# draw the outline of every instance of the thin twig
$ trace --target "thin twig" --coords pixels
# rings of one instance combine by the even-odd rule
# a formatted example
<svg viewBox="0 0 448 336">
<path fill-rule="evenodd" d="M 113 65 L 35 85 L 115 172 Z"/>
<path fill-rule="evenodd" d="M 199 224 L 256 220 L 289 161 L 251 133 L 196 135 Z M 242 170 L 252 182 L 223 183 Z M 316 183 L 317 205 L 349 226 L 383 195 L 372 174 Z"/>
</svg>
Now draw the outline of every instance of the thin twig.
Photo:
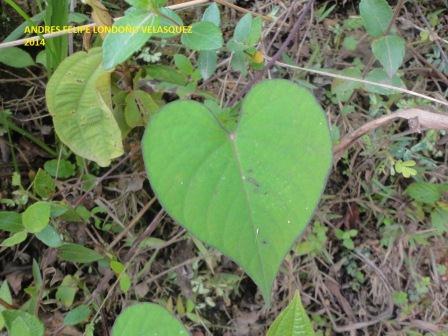
<svg viewBox="0 0 448 336">
<path fill-rule="evenodd" d="M 310 12 L 311 8 L 314 4 L 314 0 L 309 0 L 302 10 L 301 14 L 296 21 L 290 31 L 287 37 L 273 57 L 271 58 L 263 69 L 263 70 L 256 73 L 251 81 L 233 98 L 229 104 L 229 106 L 233 106 L 248 92 L 253 85 L 262 79 L 263 75 L 273 67 L 283 54 L 286 50 L 289 45 L 296 37 L 305 19 L 306 15 Z"/>
<path fill-rule="evenodd" d="M 443 114 L 432 112 L 417 108 L 411 108 L 398 111 L 388 115 L 378 118 L 366 123 L 359 128 L 342 138 L 339 143 L 333 149 L 334 156 L 336 161 L 341 157 L 346 149 L 356 142 L 359 138 L 375 129 L 376 129 L 398 119 L 404 119 L 408 121 L 412 131 L 416 132 L 420 132 L 422 128 L 427 129 L 448 130 L 448 114 Z"/>
<path fill-rule="evenodd" d="M 321 70 L 319 70 L 293 65 L 288 64 L 277 61 L 276 65 L 287 68 L 304 71 L 312 73 L 329 77 L 335 78 L 357 82 L 361 83 L 393 90 L 399 92 L 407 94 L 428 100 L 448 107 L 448 101 L 445 101 L 428 96 L 417 92 L 402 88 L 387 84 L 380 83 L 358 78 L 333 73 Z"/>
<path fill-rule="evenodd" d="M 274 21 L 274 18 L 257 13 L 249 10 L 228 2 L 224 0 L 215 0 L 213 1 L 224 6 L 226 6 L 230 8 L 232 8 L 243 13 L 249 13 L 255 16 L 261 17 L 264 20 L 272 22 Z"/>
</svg>

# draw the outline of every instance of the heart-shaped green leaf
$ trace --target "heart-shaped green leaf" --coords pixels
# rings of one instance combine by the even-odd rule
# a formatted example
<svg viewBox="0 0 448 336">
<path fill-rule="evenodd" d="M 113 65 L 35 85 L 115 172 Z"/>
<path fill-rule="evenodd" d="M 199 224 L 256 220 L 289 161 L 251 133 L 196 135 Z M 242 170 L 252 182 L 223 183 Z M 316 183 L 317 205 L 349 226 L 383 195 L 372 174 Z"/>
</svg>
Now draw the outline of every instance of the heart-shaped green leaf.
<svg viewBox="0 0 448 336">
<path fill-rule="evenodd" d="M 163 335 L 169 336 L 173 335 L 180 336 L 188 336 L 189 334 L 181 323 L 166 310 L 159 305 L 147 303 L 140 303 L 126 308 L 118 317 L 114 324 L 112 331 L 112 336 L 138 336 L 142 335 L 151 336 Z"/>
<path fill-rule="evenodd" d="M 375 40 L 372 44 L 372 50 L 375 57 L 379 61 L 386 71 L 389 77 L 392 78 L 402 64 L 405 54 L 405 43 L 404 39 L 399 36 L 393 35 L 388 35 Z"/>
<path fill-rule="evenodd" d="M 329 130 L 321 107 L 307 90 L 285 80 L 270 80 L 254 86 L 243 102 L 240 120 L 234 133 L 226 130 L 206 107 L 194 101 L 178 101 L 167 105 L 152 118 L 143 140 L 143 155 L 151 184 L 161 203 L 169 214 L 198 238 L 215 247 L 234 260 L 247 272 L 260 288 L 266 300 L 269 301 L 272 284 L 282 260 L 299 234 L 304 230 L 318 202 L 324 187 L 332 156 Z"/>
</svg>

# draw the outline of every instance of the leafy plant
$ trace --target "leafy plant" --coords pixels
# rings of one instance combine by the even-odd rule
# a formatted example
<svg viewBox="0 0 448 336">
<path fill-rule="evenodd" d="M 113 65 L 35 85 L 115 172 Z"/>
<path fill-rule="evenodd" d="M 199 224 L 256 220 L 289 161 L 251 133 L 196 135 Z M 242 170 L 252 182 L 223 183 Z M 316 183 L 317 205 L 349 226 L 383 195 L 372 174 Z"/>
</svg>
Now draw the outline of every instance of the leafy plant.
<svg viewBox="0 0 448 336">
<path fill-rule="evenodd" d="M 271 326 L 268 331 L 267 336 L 314 336 L 315 334 L 310 320 L 303 306 L 301 301 L 299 292 L 296 292 L 295 296 L 289 305 L 279 315 Z"/>
<path fill-rule="evenodd" d="M 306 90 L 286 81 L 275 80 L 263 82 L 254 87 L 244 100 L 240 118 L 235 128 L 227 129 L 200 103 L 188 101 L 177 101 L 167 105 L 152 119 L 143 139 L 143 155 L 153 189 L 169 214 L 198 238 L 215 247 L 239 263 L 259 286 L 266 301 L 270 302 L 270 290 L 280 263 L 296 238 L 304 229 L 320 197 L 331 162 L 331 144 L 328 128 L 320 106 Z M 277 127 L 272 127 L 274 119 Z"/>
</svg>

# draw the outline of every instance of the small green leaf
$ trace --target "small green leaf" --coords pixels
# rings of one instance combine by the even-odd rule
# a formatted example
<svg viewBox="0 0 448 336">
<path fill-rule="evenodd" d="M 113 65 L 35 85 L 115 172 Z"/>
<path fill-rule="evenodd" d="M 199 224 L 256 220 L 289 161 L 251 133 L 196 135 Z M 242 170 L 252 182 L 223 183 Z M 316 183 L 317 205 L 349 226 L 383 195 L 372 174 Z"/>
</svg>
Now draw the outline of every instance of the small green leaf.
<svg viewBox="0 0 448 336">
<path fill-rule="evenodd" d="M 21 243 L 26 239 L 27 235 L 27 231 L 22 231 L 20 232 L 14 233 L 13 235 L 3 241 L 0 245 L 0 246 L 7 247 L 11 247 L 17 245 Z"/>
<path fill-rule="evenodd" d="M 73 326 L 81 323 L 86 321 L 89 317 L 91 312 L 89 307 L 83 304 L 73 309 L 65 315 L 63 322 L 65 326 Z"/>
<path fill-rule="evenodd" d="M 32 268 L 32 272 L 34 280 L 35 285 L 38 289 L 42 288 L 43 281 L 42 276 L 39 265 L 35 259 L 33 259 Z"/>
<path fill-rule="evenodd" d="M 133 90 L 128 94 L 126 98 L 125 117 L 126 122 L 128 126 L 133 128 L 139 126 L 145 126 L 147 123 L 151 114 L 156 112 L 159 107 L 153 99 L 150 94 L 144 91 L 140 90 Z"/>
<path fill-rule="evenodd" d="M 216 70 L 217 66 L 217 59 L 218 59 L 216 51 L 212 50 L 210 51 L 203 51 L 199 52 L 198 65 L 202 78 L 205 80 L 209 78 L 213 75 Z"/>
<path fill-rule="evenodd" d="M 421 203 L 430 204 L 434 204 L 440 199 L 442 195 L 440 190 L 437 184 L 422 182 L 414 182 L 408 186 L 406 190 L 406 194 L 407 194 L 416 201 Z"/>
<path fill-rule="evenodd" d="M 24 228 L 22 222 L 21 214 L 11 211 L 0 211 L 0 230 L 9 232 L 14 233 L 16 233 L 24 230 Z"/>
<path fill-rule="evenodd" d="M 30 66 L 35 64 L 33 60 L 29 54 L 25 51 L 17 47 L 10 48 L 0 49 L 0 62 L 9 66 L 17 68 L 22 68 Z"/>
<path fill-rule="evenodd" d="M 194 69 L 194 68 L 190 60 L 185 56 L 181 54 L 176 54 L 175 56 L 174 54 L 174 59 L 176 67 L 182 72 L 187 75 L 191 75 L 193 73 Z"/>
<path fill-rule="evenodd" d="M 214 3 L 210 4 L 204 12 L 202 17 L 202 21 L 206 22 L 210 22 L 214 24 L 218 27 L 220 27 L 221 21 L 219 8 L 216 3 L 212 2 Z"/>
<path fill-rule="evenodd" d="M 53 248 L 57 248 L 61 246 L 63 242 L 59 234 L 56 230 L 52 225 L 47 225 L 43 230 L 37 233 L 36 232 L 36 237 L 42 242 L 46 245 Z"/>
<path fill-rule="evenodd" d="M 171 38 L 176 36 L 181 33 L 181 28 L 177 28 L 176 29 L 176 24 L 180 27 L 183 25 L 182 19 L 172 10 L 168 8 L 162 8 L 159 10 L 162 15 L 158 16 L 158 26 L 153 28 L 157 31 L 153 35 L 154 37 L 163 38 Z M 168 32 L 158 32 L 159 27 L 160 27 Z"/>
<path fill-rule="evenodd" d="M 41 51 L 41 52 L 37 54 L 36 59 L 36 63 L 42 64 L 45 67 L 47 67 L 47 52 L 44 50 Z"/>
<path fill-rule="evenodd" d="M 147 303 L 140 303 L 129 307 L 120 313 L 114 324 L 112 331 L 112 336 L 124 336 L 155 335 L 164 335 L 189 336 L 189 334 L 182 324 L 166 310 L 159 305 Z"/>
<path fill-rule="evenodd" d="M 365 28 L 370 35 L 376 37 L 381 35 L 385 33 L 393 17 L 393 13 L 391 8 L 386 0 L 361 0 L 359 7 L 360 13 L 364 23 Z"/>
<path fill-rule="evenodd" d="M 159 23 L 159 18 L 154 14 L 150 12 L 137 10 L 127 14 L 114 23 L 113 27 L 118 27 L 115 29 L 125 29 L 127 26 L 132 28 L 132 32 L 114 33 L 109 33 L 104 40 L 103 45 L 103 65 L 104 69 L 112 70 L 117 65 L 127 60 L 132 54 L 140 49 L 150 38 L 152 34 L 148 32 L 145 32 L 143 27 L 156 27 Z"/>
<path fill-rule="evenodd" d="M 125 0 L 128 4 L 136 8 L 145 10 L 149 10 L 151 7 L 151 0 Z"/>
<path fill-rule="evenodd" d="M 122 272 L 119 276 L 119 286 L 120 288 L 123 293 L 127 293 L 127 292 L 131 286 L 131 279 L 129 275 L 125 272 Z"/>
<path fill-rule="evenodd" d="M 240 20 L 237 24 L 234 31 L 233 38 L 237 41 L 243 44 L 247 44 L 248 38 L 250 34 L 252 26 L 252 16 L 250 13 L 246 13 Z"/>
<path fill-rule="evenodd" d="M 56 185 L 52 177 L 44 170 L 40 168 L 39 168 L 38 172 L 37 172 L 33 182 L 33 188 L 35 193 L 42 198 L 48 198 L 52 196 L 55 192 Z"/>
<path fill-rule="evenodd" d="M 2 312 L 4 320 L 10 336 L 44 336 L 44 325 L 34 316 L 24 311 L 18 310 L 6 310 Z"/>
<path fill-rule="evenodd" d="M 362 84 L 356 81 L 349 80 L 343 79 L 335 78 L 332 83 L 331 87 L 331 91 L 336 97 L 339 102 L 344 102 L 348 101 L 355 90 L 361 88 Z M 342 70 L 339 74 L 350 77 L 358 78 L 360 79 L 362 77 L 360 69 L 357 67 L 352 67 Z"/>
<path fill-rule="evenodd" d="M 66 309 L 67 307 L 67 309 L 71 307 L 74 301 L 75 296 L 78 290 L 78 282 L 76 278 L 70 275 L 66 275 L 68 276 L 65 276 L 61 284 L 58 288 L 55 296 L 57 301 L 58 301 L 63 304 Z"/>
<path fill-rule="evenodd" d="M 12 298 L 10 290 L 8 284 L 7 280 L 3 281 L 0 287 L 0 299 L 9 304 L 12 304 Z M 5 326 L 5 322 L 1 312 L 6 309 L 4 306 L 0 305 L 0 332 Z"/>
<path fill-rule="evenodd" d="M 448 204 L 443 204 L 442 202 L 442 204 L 434 209 L 431 213 L 431 223 L 432 227 L 436 229 L 439 234 L 443 234 L 447 232 L 448 232 Z"/>
<path fill-rule="evenodd" d="M 357 47 L 358 43 L 358 41 L 355 37 L 351 36 L 346 36 L 343 42 L 343 46 L 346 50 L 351 51 L 355 51 Z"/>
<path fill-rule="evenodd" d="M 49 224 L 50 218 L 51 208 L 50 203 L 40 201 L 35 203 L 30 206 L 24 211 L 22 215 L 22 219 L 23 225 L 28 232 L 33 233 L 37 233 L 43 230 Z"/>
<path fill-rule="evenodd" d="M 389 77 L 392 78 L 395 74 L 401 65 L 403 61 L 405 54 L 405 41 L 401 37 L 394 35 L 387 35 L 376 40 L 372 43 L 372 47 L 373 53 L 376 58 L 382 65 L 386 71 Z"/>
<path fill-rule="evenodd" d="M 197 51 L 206 50 L 215 50 L 221 48 L 223 44 L 223 39 L 222 34 L 220 28 L 210 22 L 204 21 L 202 22 L 198 22 L 193 24 L 191 33 L 182 34 L 181 40 L 184 45 L 189 48 Z"/>
<path fill-rule="evenodd" d="M 67 160 L 62 159 L 60 160 L 54 159 L 45 162 L 44 167 L 45 171 L 53 177 L 56 178 L 65 179 L 70 177 L 74 175 L 76 170 L 76 166 L 69 161 Z"/>
<path fill-rule="evenodd" d="M 371 82 L 390 85 L 395 87 L 407 89 L 405 85 L 399 76 L 396 74 L 390 79 L 385 70 L 377 68 L 369 72 L 365 79 Z M 364 89 L 369 92 L 384 95 L 390 95 L 398 93 L 398 90 L 389 89 L 374 85 L 370 84 L 365 84 Z"/>
<path fill-rule="evenodd" d="M 416 176 L 417 175 L 417 171 L 410 167 L 414 167 L 416 164 L 416 162 L 412 160 L 406 161 L 399 160 L 394 164 L 395 171 L 403 175 L 403 177 L 408 178 L 412 176 Z"/>
<path fill-rule="evenodd" d="M 156 65 L 151 65 L 146 67 L 146 72 L 150 79 L 155 79 L 160 81 L 174 84 L 184 86 L 187 84 L 188 80 L 187 76 L 179 71 L 178 71 L 172 67 L 165 65 L 158 64 Z"/>
<path fill-rule="evenodd" d="M 143 139 L 143 156 L 152 188 L 166 211 L 200 240 L 217 248 L 240 265 L 258 285 L 266 301 L 270 301 L 270 291 L 281 262 L 297 237 L 305 228 L 320 198 L 332 160 L 330 134 L 322 108 L 307 90 L 287 80 L 268 80 L 254 86 L 243 101 L 236 131 L 228 131 L 205 106 L 193 101 L 177 101 L 166 105 L 152 117 Z"/>
<path fill-rule="evenodd" d="M 252 22 L 248 38 L 247 39 L 247 44 L 250 48 L 251 47 L 255 46 L 259 41 L 261 37 L 263 22 L 261 18 L 262 17 L 257 17 L 252 20 Z"/>
<path fill-rule="evenodd" d="M 58 248 L 58 254 L 61 259 L 72 262 L 83 263 L 91 263 L 103 259 L 103 256 L 91 249 L 78 244 L 66 243 Z"/>
<path fill-rule="evenodd" d="M 236 71 L 241 72 L 242 76 L 246 75 L 249 62 L 247 57 L 245 53 L 241 51 L 239 51 L 233 53 L 231 61 L 231 66 L 234 71 Z"/>
<path fill-rule="evenodd" d="M 297 291 L 292 301 L 279 315 L 268 330 L 267 336 L 314 336 L 315 334 L 310 320 L 301 302 L 300 295 L 298 291 Z"/>
</svg>

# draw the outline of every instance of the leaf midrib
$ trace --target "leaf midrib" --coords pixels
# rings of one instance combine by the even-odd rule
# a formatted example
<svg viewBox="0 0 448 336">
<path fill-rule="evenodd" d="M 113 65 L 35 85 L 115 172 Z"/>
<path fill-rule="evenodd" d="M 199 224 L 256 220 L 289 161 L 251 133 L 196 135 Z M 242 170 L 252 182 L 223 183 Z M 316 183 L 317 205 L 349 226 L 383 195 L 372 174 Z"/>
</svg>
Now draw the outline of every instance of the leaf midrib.
<svg viewBox="0 0 448 336">
<path fill-rule="evenodd" d="M 255 238 L 255 243 L 257 251 L 257 258 L 259 262 L 264 282 L 266 282 L 266 272 L 263 261 L 261 257 L 260 245 L 258 244 L 255 225 L 252 212 L 252 209 L 248 193 L 245 185 L 245 181 L 243 179 L 244 174 L 242 168 L 240 157 L 236 143 L 236 138 L 239 134 L 235 131 L 235 139 L 230 138 L 230 136 L 227 137 L 231 144 L 232 152 L 234 156 L 237 163 L 238 172 L 244 195 L 249 211 L 249 220 L 251 224 L 253 233 Z"/>
</svg>

